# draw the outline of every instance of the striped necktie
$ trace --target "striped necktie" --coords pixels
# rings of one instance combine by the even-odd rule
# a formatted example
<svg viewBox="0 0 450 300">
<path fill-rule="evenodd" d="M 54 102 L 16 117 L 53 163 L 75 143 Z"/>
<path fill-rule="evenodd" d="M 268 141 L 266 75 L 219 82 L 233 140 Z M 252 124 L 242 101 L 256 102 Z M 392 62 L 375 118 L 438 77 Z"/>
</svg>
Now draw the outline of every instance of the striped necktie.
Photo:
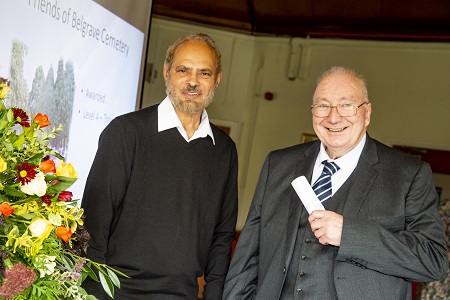
<svg viewBox="0 0 450 300">
<path fill-rule="evenodd" d="M 323 161 L 324 167 L 322 173 L 312 187 L 317 196 L 320 201 L 324 204 L 331 198 L 332 192 L 331 176 L 337 171 L 339 170 L 339 166 L 336 163 L 325 160 Z"/>
</svg>

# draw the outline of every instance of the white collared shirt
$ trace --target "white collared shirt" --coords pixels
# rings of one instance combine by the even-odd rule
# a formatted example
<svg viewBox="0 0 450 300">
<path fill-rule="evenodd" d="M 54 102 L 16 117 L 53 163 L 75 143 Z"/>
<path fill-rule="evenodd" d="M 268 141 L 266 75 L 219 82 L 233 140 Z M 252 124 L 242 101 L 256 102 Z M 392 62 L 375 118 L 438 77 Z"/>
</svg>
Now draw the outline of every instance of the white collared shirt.
<svg viewBox="0 0 450 300">
<path fill-rule="evenodd" d="M 330 159 L 330 158 L 326 152 L 323 144 L 321 142 L 320 151 L 316 160 L 311 181 L 311 186 L 318 179 L 322 172 L 324 166 L 321 161 L 328 160 L 336 163 L 340 168 L 331 178 L 332 182 L 332 195 L 342 186 L 354 170 L 356 167 L 360 157 L 365 144 L 367 134 L 365 134 L 361 140 L 354 149 L 349 152 L 343 156 L 335 160 Z"/>
<path fill-rule="evenodd" d="M 188 142 L 189 142 L 198 138 L 204 138 L 209 135 L 215 146 L 215 142 L 209 120 L 206 110 L 202 112 L 200 125 L 191 138 L 189 139 L 185 130 L 180 120 L 177 115 L 173 106 L 169 98 L 167 96 L 160 104 L 158 107 L 158 132 L 164 131 L 173 128 L 177 128 L 182 137 Z"/>
</svg>

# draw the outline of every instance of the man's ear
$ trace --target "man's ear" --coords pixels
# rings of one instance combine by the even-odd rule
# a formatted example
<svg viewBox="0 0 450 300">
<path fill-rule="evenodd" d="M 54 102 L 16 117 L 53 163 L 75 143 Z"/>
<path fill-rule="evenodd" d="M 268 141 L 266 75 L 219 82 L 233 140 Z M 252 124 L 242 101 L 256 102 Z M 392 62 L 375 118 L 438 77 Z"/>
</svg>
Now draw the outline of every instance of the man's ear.
<svg viewBox="0 0 450 300">
<path fill-rule="evenodd" d="M 163 72 L 164 79 L 166 82 L 169 77 L 169 70 L 167 65 L 165 64 L 164 63 Z"/>
<path fill-rule="evenodd" d="M 222 72 L 221 72 L 217 75 L 215 83 L 215 87 L 216 89 L 219 85 L 221 81 L 222 76 Z"/>
</svg>

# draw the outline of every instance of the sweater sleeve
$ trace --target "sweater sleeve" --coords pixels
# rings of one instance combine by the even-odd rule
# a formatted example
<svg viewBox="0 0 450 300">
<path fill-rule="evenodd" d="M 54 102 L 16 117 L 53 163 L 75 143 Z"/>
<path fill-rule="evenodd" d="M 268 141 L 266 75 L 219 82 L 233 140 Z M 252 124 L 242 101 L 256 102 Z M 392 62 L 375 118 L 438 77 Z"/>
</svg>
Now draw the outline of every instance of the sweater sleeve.
<svg viewBox="0 0 450 300">
<path fill-rule="evenodd" d="M 230 165 L 228 175 L 227 183 L 223 194 L 222 205 L 219 215 L 219 218 L 215 228 L 211 249 L 205 272 L 205 281 L 206 283 L 203 295 L 205 300 L 218 299 L 222 299 L 223 288 L 231 257 L 231 245 L 235 237 L 235 230 L 237 218 L 237 211 L 238 201 L 237 190 L 238 164 L 236 147 L 233 142 L 233 147 L 231 147 Z"/>
<path fill-rule="evenodd" d="M 120 211 L 120 204 L 125 193 L 132 162 L 132 150 L 134 146 L 134 142 L 125 128 L 119 120 L 115 119 L 103 131 L 99 139 L 98 149 L 88 176 L 82 200 L 81 206 L 84 210 L 85 214 L 85 225 L 91 237 L 87 253 L 87 257 L 93 261 L 100 263 L 108 263 L 106 260 L 106 254 L 109 237 L 113 223 Z M 88 285 L 94 288 L 93 282 L 84 284 L 91 293 L 96 294 L 103 293 L 101 285 L 95 282 L 95 290 L 89 289 Z"/>
</svg>

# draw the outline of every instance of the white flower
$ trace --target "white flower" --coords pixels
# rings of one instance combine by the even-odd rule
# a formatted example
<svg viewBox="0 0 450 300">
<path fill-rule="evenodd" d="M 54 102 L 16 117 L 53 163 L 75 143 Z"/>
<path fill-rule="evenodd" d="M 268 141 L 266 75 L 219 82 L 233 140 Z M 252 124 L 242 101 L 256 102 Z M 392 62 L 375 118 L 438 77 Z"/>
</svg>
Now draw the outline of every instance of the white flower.
<svg viewBox="0 0 450 300">
<path fill-rule="evenodd" d="M 29 195 L 36 195 L 40 197 L 44 196 L 46 193 L 47 188 L 47 184 L 45 180 L 45 176 L 44 173 L 40 172 L 38 173 L 37 173 L 34 179 L 33 179 L 28 183 L 24 185 L 20 186 L 20 190 L 25 193 Z"/>
<path fill-rule="evenodd" d="M 39 219 L 34 219 L 28 227 L 31 233 L 34 237 L 43 238 L 47 238 L 51 231 L 52 231 L 53 227 L 52 223 L 47 220 L 43 218 L 37 218 Z"/>
<path fill-rule="evenodd" d="M 42 255 L 38 255 L 34 257 L 33 258 L 33 263 L 40 273 L 40 278 L 42 278 L 46 275 L 49 275 L 53 273 L 56 266 L 56 263 L 54 262 L 56 258 L 56 256 Z"/>
</svg>

